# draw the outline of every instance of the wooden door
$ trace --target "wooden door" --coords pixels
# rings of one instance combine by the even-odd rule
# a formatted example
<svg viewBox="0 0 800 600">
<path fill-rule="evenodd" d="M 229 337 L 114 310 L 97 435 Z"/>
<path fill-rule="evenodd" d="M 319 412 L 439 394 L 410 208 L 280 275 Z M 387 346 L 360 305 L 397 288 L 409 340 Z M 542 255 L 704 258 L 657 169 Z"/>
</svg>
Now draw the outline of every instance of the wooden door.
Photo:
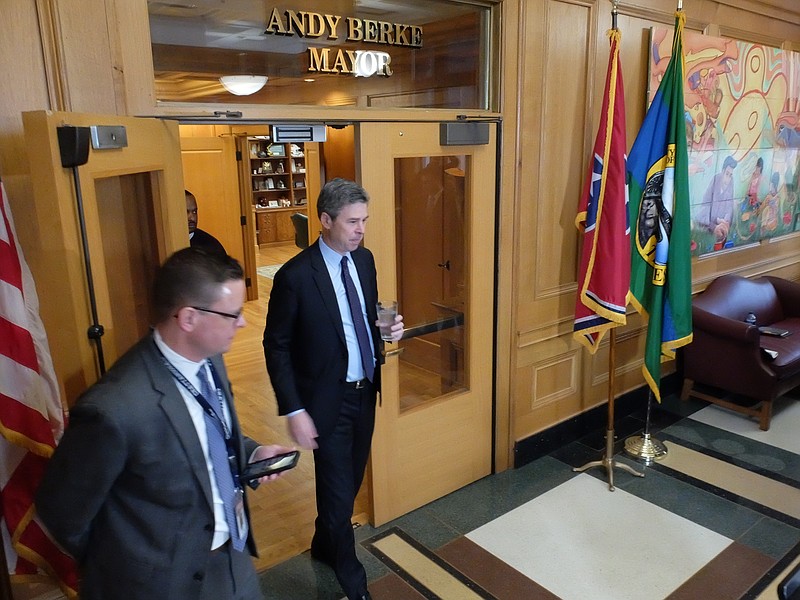
<svg viewBox="0 0 800 600">
<path fill-rule="evenodd" d="M 37 111 L 23 114 L 25 137 L 31 167 L 34 203 L 24 218 L 37 226 L 40 235 L 25 248 L 39 292 L 41 315 L 48 333 L 49 343 L 65 399 L 70 403 L 100 376 L 100 352 L 106 369 L 145 332 L 150 323 L 149 296 L 153 271 L 167 256 L 188 243 L 178 127 L 175 122 L 130 117 Z M 118 148 L 97 149 L 90 146 L 86 164 L 63 168 L 57 131 L 65 124 L 87 130 L 92 126 L 124 126 L 128 145 Z M 94 324 L 87 273 L 92 275 L 98 325 L 104 330 L 97 343 L 86 334 Z M 81 213 L 84 218 L 88 269 L 81 230 Z"/>
<path fill-rule="evenodd" d="M 196 196 L 198 207 L 198 226 L 218 239 L 229 254 L 244 265 L 246 278 L 255 283 L 255 246 L 252 222 L 248 227 L 247 219 L 253 219 L 249 188 L 240 193 L 240 163 L 237 159 L 237 148 L 236 137 L 230 134 L 227 127 L 199 125 L 181 125 L 181 154 L 186 188 Z M 257 286 L 251 285 L 248 290 L 247 300 L 257 299 Z"/>
<path fill-rule="evenodd" d="M 380 298 L 397 301 L 407 329 L 400 344 L 386 344 L 386 361 L 382 374 L 382 401 L 378 409 L 371 461 L 372 508 L 374 525 L 380 525 L 491 473 L 492 439 L 492 404 L 493 276 L 495 200 L 495 126 L 490 124 L 490 141 L 486 145 L 441 147 L 438 123 L 361 124 L 356 134 L 359 180 L 368 192 L 372 191 L 365 243 L 376 255 Z"/>
</svg>

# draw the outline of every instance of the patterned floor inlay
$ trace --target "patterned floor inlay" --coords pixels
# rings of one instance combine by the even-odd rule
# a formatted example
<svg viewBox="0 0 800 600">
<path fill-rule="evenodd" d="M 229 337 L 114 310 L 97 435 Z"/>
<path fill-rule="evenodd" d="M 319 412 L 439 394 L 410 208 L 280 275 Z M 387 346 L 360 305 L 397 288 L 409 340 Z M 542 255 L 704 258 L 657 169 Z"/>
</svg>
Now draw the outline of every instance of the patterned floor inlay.
<svg viewBox="0 0 800 600">
<path fill-rule="evenodd" d="M 800 489 L 749 471 L 670 441 L 666 441 L 667 455 L 659 464 L 733 493 L 740 497 L 772 509 L 796 519 L 800 519 Z"/>
<path fill-rule="evenodd" d="M 640 600 L 645 589 L 649 598 L 665 598 L 731 544 L 732 540 L 619 489 L 610 493 L 606 484 L 591 476 L 582 474 L 468 534 L 468 538 L 562 599 L 625 600 Z"/>
<path fill-rule="evenodd" d="M 408 583 L 424 597 L 434 600 L 492 600 L 493 596 L 465 577 L 431 552 L 398 529 L 391 529 L 383 534 L 374 538 L 363 545 L 384 562 L 398 575 Z"/>
<path fill-rule="evenodd" d="M 800 413 L 800 401 L 777 403 L 771 430 L 762 433 L 754 421 L 714 408 L 696 407 L 669 397 L 653 434 L 667 445 L 668 456 L 646 467 L 619 450 L 618 458 L 646 473 L 643 479 L 619 472 L 616 491 L 610 492 L 602 469 L 575 475 L 571 468 L 582 464 L 598 450 L 594 433 L 570 442 L 522 467 L 487 477 L 377 529 L 365 524 L 357 530 L 358 554 L 368 573 L 370 593 L 375 600 L 652 600 L 776 600 L 778 583 L 800 562 Z M 269 600 L 341 600 L 342 593 L 330 569 L 308 558 L 308 552 L 261 575 Z"/>
</svg>

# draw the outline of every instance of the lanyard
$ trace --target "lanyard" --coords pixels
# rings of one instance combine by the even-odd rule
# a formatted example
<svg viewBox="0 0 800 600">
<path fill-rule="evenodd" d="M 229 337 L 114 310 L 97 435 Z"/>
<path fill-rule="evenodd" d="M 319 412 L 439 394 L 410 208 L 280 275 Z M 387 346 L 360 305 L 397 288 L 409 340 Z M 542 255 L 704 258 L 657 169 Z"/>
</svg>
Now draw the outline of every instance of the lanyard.
<svg viewBox="0 0 800 600">
<path fill-rule="evenodd" d="M 212 363 L 207 359 L 206 363 L 211 372 L 220 409 L 219 415 L 214 409 L 209 402 L 163 354 L 156 344 L 157 350 L 165 367 L 169 370 L 172 375 L 189 393 L 198 403 L 211 420 L 220 431 L 225 441 L 229 465 L 236 489 L 240 489 L 237 453 L 231 432 L 223 417 L 224 413 L 224 402 L 217 373 Z"/>
</svg>

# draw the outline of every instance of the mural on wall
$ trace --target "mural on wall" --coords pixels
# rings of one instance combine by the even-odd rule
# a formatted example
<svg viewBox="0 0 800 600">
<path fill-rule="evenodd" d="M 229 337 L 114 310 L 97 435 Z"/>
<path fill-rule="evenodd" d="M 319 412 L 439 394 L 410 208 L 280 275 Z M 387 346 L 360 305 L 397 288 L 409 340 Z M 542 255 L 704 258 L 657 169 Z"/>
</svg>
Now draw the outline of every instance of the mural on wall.
<svg viewBox="0 0 800 600">
<path fill-rule="evenodd" d="M 692 220 L 692 254 L 698 255 L 735 247 L 800 230 L 800 204 L 798 200 L 798 178 L 800 174 L 800 54 L 757 44 L 712 37 L 684 30 L 685 83 L 684 94 L 689 161 L 690 197 Z M 672 29 L 652 28 L 651 35 L 649 98 L 651 102 L 670 57 Z"/>
</svg>

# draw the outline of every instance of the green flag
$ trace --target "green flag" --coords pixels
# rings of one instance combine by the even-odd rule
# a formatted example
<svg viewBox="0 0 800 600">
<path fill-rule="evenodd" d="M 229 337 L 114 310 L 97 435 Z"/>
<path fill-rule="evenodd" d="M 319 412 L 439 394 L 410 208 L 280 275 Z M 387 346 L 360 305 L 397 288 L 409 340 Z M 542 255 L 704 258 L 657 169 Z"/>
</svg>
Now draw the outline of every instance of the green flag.
<svg viewBox="0 0 800 600">
<path fill-rule="evenodd" d="M 687 146 L 683 95 L 684 71 L 682 45 L 682 35 L 685 18 L 683 11 L 677 11 L 671 59 L 631 150 L 627 165 L 628 173 L 630 222 L 632 226 L 631 301 L 636 310 L 648 319 L 648 326 L 643 373 L 656 398 L 660 401 L 661 361 L 675 358 L 675 349 L 692 341 L 691 311 L 691 281 L 690 226 Z"/>
</svg>

